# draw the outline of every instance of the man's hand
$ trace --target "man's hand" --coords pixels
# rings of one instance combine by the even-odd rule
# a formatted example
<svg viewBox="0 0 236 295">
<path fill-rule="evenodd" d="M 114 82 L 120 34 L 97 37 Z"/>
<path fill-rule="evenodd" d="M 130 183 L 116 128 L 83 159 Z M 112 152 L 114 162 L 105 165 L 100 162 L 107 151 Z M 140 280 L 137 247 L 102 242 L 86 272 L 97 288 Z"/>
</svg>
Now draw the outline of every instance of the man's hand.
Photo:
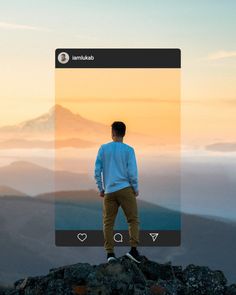
<svg viewBox="0 0 236 295">
<path fill-rule="evenodd" d="M 135 187 L 132 187 L 135 197 L 138 197 L 139 193 L 138 189 L 137 191 L 133 188 Z"/>
<path fill-rule="evenodd" d="M 105 192 L 103 191 L 105 190 L 103 190 L 99 192 L 100 196 L 100 197 L 104 197 Z"/>
</svg>

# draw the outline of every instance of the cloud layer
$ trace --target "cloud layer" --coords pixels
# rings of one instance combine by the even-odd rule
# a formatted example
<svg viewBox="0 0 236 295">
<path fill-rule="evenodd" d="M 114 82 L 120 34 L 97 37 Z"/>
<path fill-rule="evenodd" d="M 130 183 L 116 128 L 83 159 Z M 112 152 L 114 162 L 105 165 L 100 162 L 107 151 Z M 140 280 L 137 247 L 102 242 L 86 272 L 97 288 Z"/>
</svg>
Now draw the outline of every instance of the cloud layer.
<svg viewBox="0 0 236 295">
<path fill-rule="evenodd" d="M 47 28 L 39 27 L 28 25 L 13 23 L 4 22 L 0 22 L 0 28 L 2 29 L 19 30 L 28 30 L 37 31 L 50 32 L 53 31 Z"/>
</svg>

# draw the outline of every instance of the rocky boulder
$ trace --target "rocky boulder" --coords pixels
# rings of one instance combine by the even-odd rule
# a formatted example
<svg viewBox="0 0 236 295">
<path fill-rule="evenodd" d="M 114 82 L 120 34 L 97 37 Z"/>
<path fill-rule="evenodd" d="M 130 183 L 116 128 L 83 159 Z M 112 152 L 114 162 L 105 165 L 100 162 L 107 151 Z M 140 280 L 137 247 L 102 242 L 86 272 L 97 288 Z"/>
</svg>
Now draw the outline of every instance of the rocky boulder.
<svg viewBox="0 0 236 295">
<path fill-rule="evenodd" d="M 115 261 L 98 265 L 91 265 L 87 263 L 77 263 L 73 265 L 64 266 L 59 268 L 51 269 L 46 276 L 29 277 L 18 280 L 14 284 L 14 289 L 0 289 L 0 295 L 72 295 L 76 294 L 87 295 L 152 295 L 156 294 L 163 295 L 236 295 L 236 285 L 227 286 L 227 281 L 223 273 L 218 270 L 212 270 L 204 266 L 189 265 L 184 269 L 180 266 L 174 266 L 170 262 L 163 264 L 148 260 L 146 257 L 142 257 L 142 261 L 139 265 L 124 256 Z"/>
</svg>

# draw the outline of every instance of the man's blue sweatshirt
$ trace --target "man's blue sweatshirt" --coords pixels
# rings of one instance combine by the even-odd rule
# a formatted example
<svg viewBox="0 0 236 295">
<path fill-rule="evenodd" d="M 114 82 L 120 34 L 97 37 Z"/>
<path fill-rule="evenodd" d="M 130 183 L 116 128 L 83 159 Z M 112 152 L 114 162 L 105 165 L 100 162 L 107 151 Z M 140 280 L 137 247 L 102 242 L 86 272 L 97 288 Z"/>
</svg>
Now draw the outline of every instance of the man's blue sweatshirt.
<svg viewBox="0 0 236 295">
<path fill-rule="evenodd" d="M 117 142 L 113 141 L 108 143 L 107 143 L 100 146 L 95 163 L 95 168 L 94 175 L 99 191 L 105 191 L 105 193 L 110 193 L 132 185 L 135 191 L 138 191 L 138 173 L 136 159 L 134 149 L 130 146 L 122 142 Z"/>
</svg>

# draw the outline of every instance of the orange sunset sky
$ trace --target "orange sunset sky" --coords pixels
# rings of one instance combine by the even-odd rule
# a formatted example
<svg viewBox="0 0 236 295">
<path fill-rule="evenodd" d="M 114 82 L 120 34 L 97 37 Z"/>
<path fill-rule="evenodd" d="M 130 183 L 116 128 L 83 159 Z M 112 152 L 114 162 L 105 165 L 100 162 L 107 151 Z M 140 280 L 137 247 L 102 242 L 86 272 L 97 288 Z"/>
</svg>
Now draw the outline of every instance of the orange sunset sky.
<svg viewBox="0 0 236 295">
<path fill-rule="evenodd" d="M 130 131 L 141 133 L 155 137 L 157 136 L 169 139 L 171 136 L 171 141 L 179 142 L 180 112 L 180 70 L 174 69 L 56 69 L 56 103 L 68 108 L 74 112 L 79 114 L 87 118 L 110 125 L 114 120 L 121 120 L 125 122 Z"/>
</svg>

